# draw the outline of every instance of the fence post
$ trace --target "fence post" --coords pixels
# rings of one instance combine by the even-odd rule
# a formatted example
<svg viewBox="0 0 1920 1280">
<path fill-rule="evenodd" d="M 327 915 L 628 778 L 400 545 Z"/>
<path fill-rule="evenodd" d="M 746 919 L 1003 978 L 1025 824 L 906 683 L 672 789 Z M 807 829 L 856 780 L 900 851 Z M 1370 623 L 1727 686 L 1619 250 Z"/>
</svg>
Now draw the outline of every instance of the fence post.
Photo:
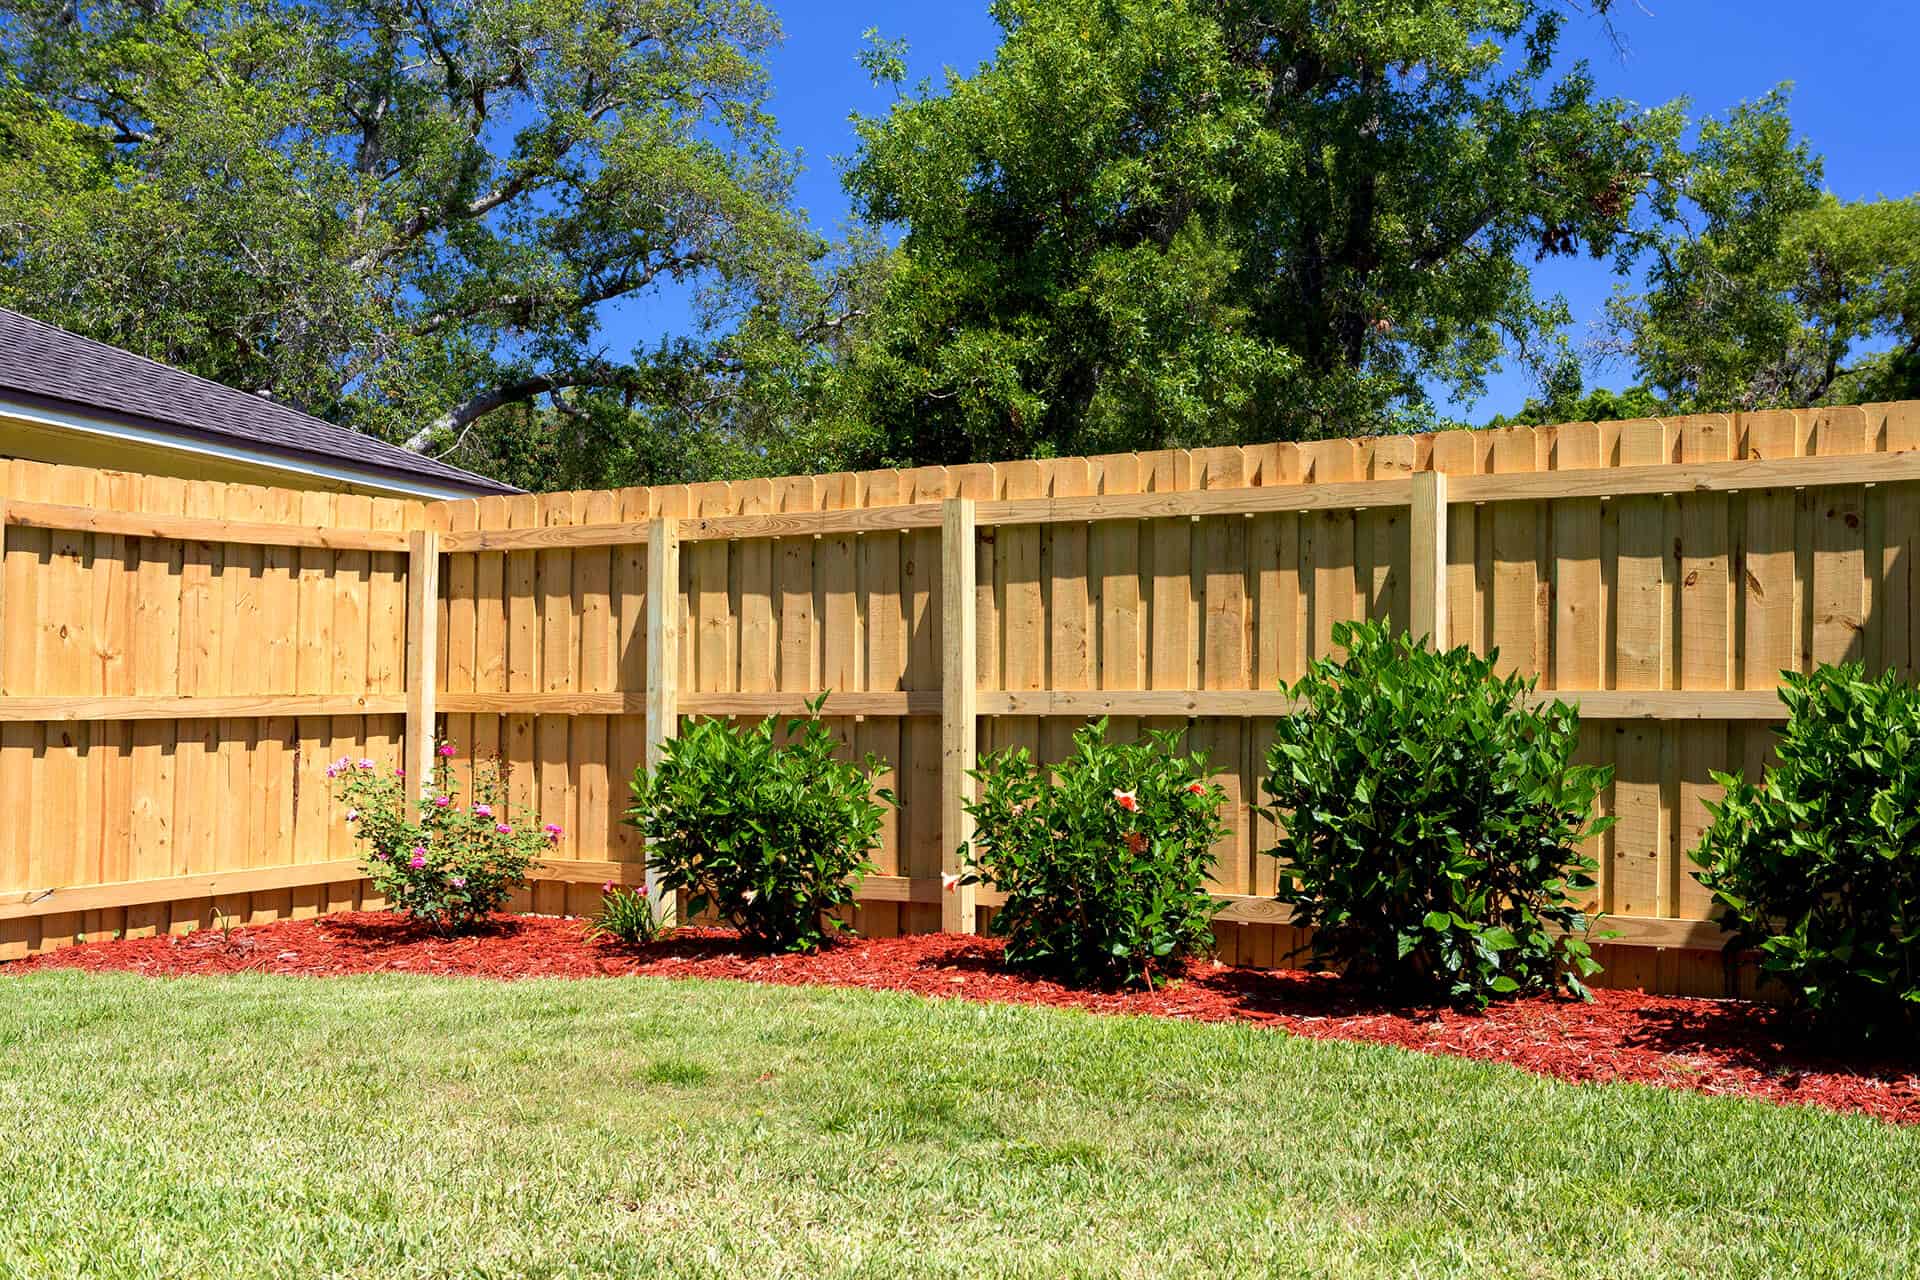
<svg viewBox="0 0 1920 1280">
<path fill-rule="evenodd" d="M 963 848 L 972 837 L 972 820 L 964 806 L 970 795 L 977 748 L 976 613 L 975 588 L 976 544 L 976 512 L 974 499 L 946 498 L 942 508 L 942 593 L 944 618 L 942 628 L 942 876 L 955 878 L 963 872 Z M 942 897 L 942 927 L 946 932 L 971 933 L 977 931 L 975 887 L 948 882 Z"/>
<path fill-rule="evenodd" d="M 1408 629 L 1415 640 L 1430 638 L 1436 648 L 1445 649 L 1448 638 L 1447 594 L 1447 525 L 1448 503 L 1446 474 L 1436 471 L 1423 471 L 1412 474 L 1412 494 L 1409 527 L 1411 547 L 1410 605 L 1411 617 Z"/>
<path fill-rule="evenodd" d="M 679 585 L 679 540 L 677 519 L 663 516 L 649 522 L 647 544 L 645 754 L 645 765 L 650 772 L 662 762 L 667 742 L 676 735 L 678 720 L 678 685 L 680 662 L 675 604 Z M 664 898 L 650 858 L 645 863 L 646 886 L 665 923 L 672 924 L 678 915 L 677 904 Z"/>
<path fill-rule="evenodd" d="M 437 606 L 439 591 L 439 535 L 435 530 L 412 530 L 409 542 L 405 683 L 407 699 L 405 757 L 409 788 L 418 788 L 433 777 L 436 745 L 437 627 Z"/>
</svg>

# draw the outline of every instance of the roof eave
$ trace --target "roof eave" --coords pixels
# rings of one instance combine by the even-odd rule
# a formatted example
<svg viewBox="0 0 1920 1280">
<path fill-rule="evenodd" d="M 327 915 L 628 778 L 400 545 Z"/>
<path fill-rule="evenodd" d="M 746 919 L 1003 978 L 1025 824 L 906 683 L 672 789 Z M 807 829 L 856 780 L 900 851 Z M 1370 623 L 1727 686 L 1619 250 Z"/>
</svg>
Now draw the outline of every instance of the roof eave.
<svg viewBox="0 0 1920 1280">
<path fill-rule="evenodd" d="M 523 493 L 520 489 L 475 475 L 469 484 L 453 476 L 429 476 L 371 463 L 348 462 L 324 452 L 244 440 L 239 437 L 51 397 L 19 389 L 0 391 L 0 415 L 17 417 L 68 430 L 133 439 L 155 446 L 324 479 L 404 497 L 444 500 Z"/>
</svg>

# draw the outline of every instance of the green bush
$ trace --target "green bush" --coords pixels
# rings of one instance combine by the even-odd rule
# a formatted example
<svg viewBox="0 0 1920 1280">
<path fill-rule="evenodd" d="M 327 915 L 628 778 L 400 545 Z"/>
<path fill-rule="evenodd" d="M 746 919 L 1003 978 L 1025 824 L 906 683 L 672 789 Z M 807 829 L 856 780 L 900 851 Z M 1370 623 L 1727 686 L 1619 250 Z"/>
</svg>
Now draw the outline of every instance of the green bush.
<svg viewBox="0 0 1920 1280">
<path fill-rule="evenodd" d="M 1301 709 L 1281 722 L 1268 758 L 1267 790 L 1285 835 L 1273 854 L 1281 860 L 1279 900 L 1293 906 L 1296 922 L 1311 926 L 1315 959 L 1342 968 L 1352 979 L 1407 995 L 1481 1006 L 1493 995 L 1564 987 L 1585 996 L 1582 979 L 1596 971 L 1577 898 L 1592 886 L 1593 861 L 1579 853 L 1580 841 L 1612 822 L 1588 820 L 1596 797 L 1610 780 L 1611 770 L 1571 764 L 1578 738 L 1578 713 L 1563 704 L 1533 705 L 1533 681 L 1495 675 L 1492 662 L 1462 647 L 1444 653 L 1370 623 L 1337 625 L 1332 635 L 1348 651 L 1345 661 L 1322 659 L 1289 690 Z"/>
<path fill-rule="evenodd" d="M 470 805 L 460 804 L 451 758 L 455 748 L 445 744 L 437 749 L 432 776 L 425 780 L 417 801 L 409 800 L 409 783 L 399 769 L 383 773 L 372 759 L 339 758 L 326 769 L 357 840 L 368 848 L 362 870 L 390 909 L 410 916 L 445 934 L 465 930 L 504 906 L 510 892 L 525 885 L 530 867 L 564 835 L 557 825 L 540 826 L 532 812 L 508 811 L 504 773 L 496 759 L 474 761 L 474 799 Z"/>
<path fill-rule="evenodd" d="M 976 825 L 967 875 L 1007 894 L 990 928 L 1007 939 L 1005 962 L 1081 984 L 1148 982 L 1190 954 L 1210 949 L 1214 905 L 1205 884 L 1223 828 L 1217 812 L 1225 793 L 1211 781 L 1205 755 L 1178 752 L 1179 735 L 1164 731 L 1127 745 L 1107 742 L 1104 718 L 1075 733 L 1071 756 L 1049 770 L 1020 747 L 986 756 L 974 775 L 980 783 L 979 801 L 968 806 Z"/>
<path fill-rule="evenodd" d="M 1787 675 L 1779 696 L 1790 712 L 1777 746 L 1777 760 L 1759 784 L 1717 773 L 1726 795 L 1710 808 L 1714 819 L 1694 855 L 1700 882 L 1713 893 L 1732 946 L 1757 950 L 1762 977 L 1781 983 L 1800 1006 L 1826 1025 L 1878 1040 L 1913 1036 L 1920 1028 L 1920 692 L 1891 673 L 1871 681 L 1857 664 Z"/>
<path fill-rule="evenodd" d="M 809 706 L 810 716 L 787 721 L 787 743 L 777 743 L 773 716 L 748 728 L 713 719 L 688 723 L 668 745 L 656 772 L 636 771 L 626 821 L 645 834 L 648 863 L 658 869 L 661 888 L 685 893 L 689 916 L 713 908 L 748 940 L 776 950 L 810 950 L 843 923 L 829 914 L 852 903 L 861 877 L 872 869 L 866 855 L 878 842 L 883 802 L 893 797 L 873 784 L 884 765 L 871 755 L 858 762 L 836 759 L 837 741 L 818 718 L 824 697 Z"/>
</svg>

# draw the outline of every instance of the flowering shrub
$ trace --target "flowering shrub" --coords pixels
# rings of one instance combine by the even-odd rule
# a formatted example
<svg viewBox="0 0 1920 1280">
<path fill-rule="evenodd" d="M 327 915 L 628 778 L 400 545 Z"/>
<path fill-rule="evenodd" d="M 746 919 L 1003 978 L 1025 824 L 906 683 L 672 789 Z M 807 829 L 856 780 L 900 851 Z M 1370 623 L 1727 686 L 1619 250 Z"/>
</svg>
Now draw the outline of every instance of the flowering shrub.
<svg viewBox="0 0 1920 1280">
<path fill-rule="evenodd" d="M 1076 732 L 1070 757 L 1052 768 L 1036 763 L 1023 747 L 990 754 L 975 772 L 981 797 L 967 808 L 976 823 L 966 880 L 987 882 L 1007 896 L 989 928 L 1007 939 L 1006 963 L 1084 984 L 1148 983 L 1182 958 L 1211 949 L 1214 903 L 1205 885 L 1223 829 L 1217 810 L 1224 798 L 1202 753 L 1180 754 L 1178 733 L 1160 732 L 1130 744 L 1108 743 L 1104 718 Z"/>
<path fill-rule="evenodd" d="M 878 842 L 883 800 L 892 801 L 891 793 L 873 785 L 883 765 L 873 756 L 849 762 L 836 757 L 838 742 L 818 718 L 824 696 L 809 706 L 810 716 L 787 721 L 787 744 L 775 744 L 773 716 L 748 728 L 713 719 L 689 723 L 667 745 L 657 771 L 636 771 L 626 821 L 644 833 L 649 865 L 658 868 L 661 889 L 683 891 L 690 916 L 712 907 L 748 940 L 777 950 L 808 950 L 844 924 L 829 913 L 852 903 L 861 877 L 872 868 L 866 855 Z"/>
<path fill-rule="evenodd" d="M 659 914 L 645 884 L 630 890 L 617 887 L 609 882 L 603 885 L 602 909 L 587 925 L 585 936 L 589 938 L 609 938 L 631 945 L 642 945 L 653 942 L 665 933 Z"/>
<path fill-rule="evenodd" d="M 403 771 L 381 772 L 373 760 L 342 757 L 327 768 L 356 839 L 367 846 L 363 870 L 392 910 L 405 913 L 444 933 L 460 931 L 501 908 L 510 892 L 525 885 L 529 868 L 564 834 L 556 824 L 536 828 L 533 816 L 508 812 L 504 780 L 497 761 L 482 760 L 475 763 L 474 803 L 461 805 L 451 767 L 452 746 L 439 747 L 432 775 L 419 794 L 416 819 Z"/>
<path fill-rule="evenodd" d="M 1920 828 L 1920 691 L 1893 672 L 1868 680 L 1861 665 L 1851 664 L 1787 676 L 1779 694 L 1790 714 L 1776 747 L 1777 761 L 1758 783 L 1716 772 L 1726 795 L 1710 808 L 1713 820 L 1694 856 L 1699 881 L 1713 893 L 1732 946 L 1757 950 L 1760 971 L 1825 1028 L 1872 1040 L 1910 1041 L 1920 1034 Z"/>
<path fill-rule="evenodd" d="M 1415 995 L 1483 1006 L 1491 996 L 1558 986 L 1584 996 L 1582 978 L 1596 971 L 1576 897 L 1592 887 L 1593 860 L 1581 855 L 1580 842 L 1612 821 L 1588 822 L 1595 799 L 1612 770 L 1572 764 L 1578 737 L 1578 713 L 1562 703 L 1536 707 L 1530 680 L 1495 675 L 1492 661 L 1461 647 L 1444 653 L 1373 623 L 1341 623 L 1332 632 L 1348 657 L 1319 660 L 1290 691 L 1302 709 L 1282 721 L 1268 758 L 1266 787 L 1285 835 L 1273 854 L 1281 859 L 1279 900 L 1293 906 L 1296 922 L 1312 928 L 1315 958 L 1343 968 L 1349 978 Z"/>
</svg>

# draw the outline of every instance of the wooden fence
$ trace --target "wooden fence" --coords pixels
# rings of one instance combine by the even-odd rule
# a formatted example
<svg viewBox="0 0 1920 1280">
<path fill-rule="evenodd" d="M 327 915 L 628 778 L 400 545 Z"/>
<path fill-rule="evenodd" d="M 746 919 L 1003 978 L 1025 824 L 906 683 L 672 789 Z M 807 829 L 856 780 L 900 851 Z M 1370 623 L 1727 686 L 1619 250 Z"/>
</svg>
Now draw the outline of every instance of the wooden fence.
<svg viewBox="0 0 1920 1280">
<path fill-rule="evenodd" d="M 858 923 L 873 932 L 971 926 L 976 904 L 939 886 L 962 828 L 961 781 L 974 752 L 1018 744 L 1055 755 L 1087 715 L 1111 715 L 1119 732 L 1178 725 L 1227 771 L 1229 834 L 1219 853 L 1225 958 L 1273 964 L 1299 941 L 1273 902 L 1272 822 L 1254 809 L 1280 683 L 1331 651 L 1335 621 L 1378 617 L 1486 650 L 1584 709 L 1583 755 L 1616 767 L 1598 896 L 1622 936 L 1606 955 L 1614 981 L 1671 990 L 1720 990 L 1719 935 L 1687 867 L 1716 769 L 1756 769 L 1769 752 L 1778 671 L 1849 659 L 1914 672 L 1912 557 L 1920 531 L 1920 405 L 1905 404 L 1352 440 L 420 504 L 166 481 L 10 463 L 5 571 L 0 585 L 0 791 L 17 815 L 0 833 L 1 945 L 16 952 L 119 929 L 174 928 L 344 906 L 363 894 L 318 770 L 341 753 L 399 760 L 411 715 L 416 755 L 435 724 L 465 753 L 501 753 L 518 797 L 570 830 L 565 856 L 531 892 L 535 910 L 584 910 L 605 878 L 638 879 L 642 852 L 619 820 L 627 777 L 680 714 L 760 716 L 830 689 L 829 715 L 851 748 L 885 757 L 896 794 Z"/>
</svg>

